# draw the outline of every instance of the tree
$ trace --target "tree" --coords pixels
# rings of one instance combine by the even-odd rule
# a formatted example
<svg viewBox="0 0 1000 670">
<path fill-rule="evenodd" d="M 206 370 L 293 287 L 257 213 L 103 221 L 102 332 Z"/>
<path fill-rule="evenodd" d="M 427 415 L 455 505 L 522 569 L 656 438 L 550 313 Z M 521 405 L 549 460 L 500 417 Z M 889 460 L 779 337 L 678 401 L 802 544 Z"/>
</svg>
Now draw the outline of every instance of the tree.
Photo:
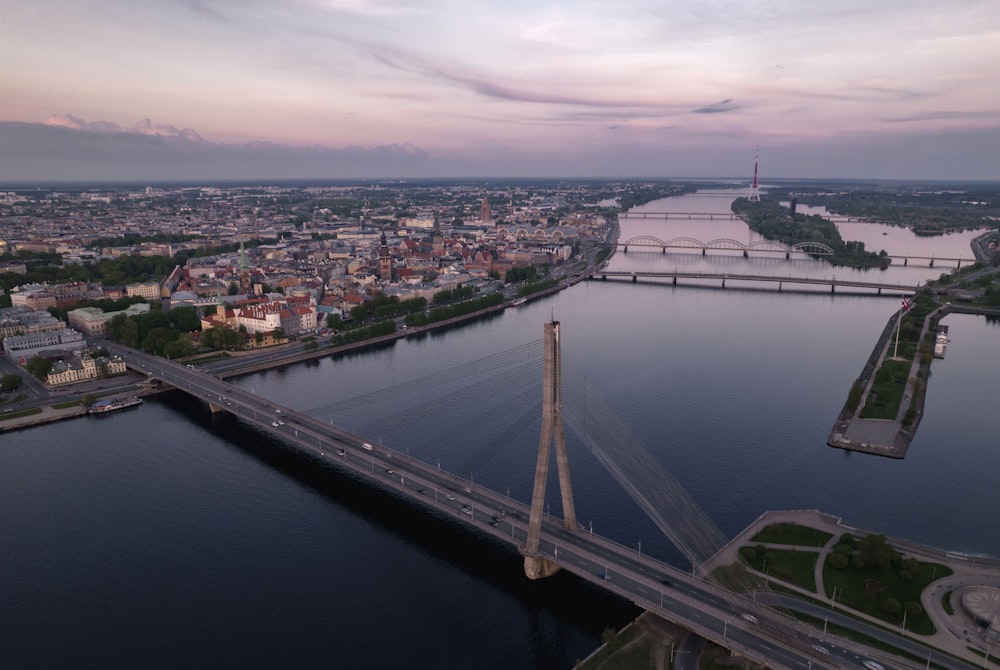
<svg viewBox="0 0 1000 670">
<path fill-rule="evenodd" d="M 196 308 L 189 306 L 174 308 L 169 312 L 170 318 L 173 326 L 180 331 L 189 332 L 200 330 L 201 324 Z"/>
<path fill-rule="evenodd" d="M 880 603 L 880 608 L 885 612 L 889 614 L 898 614 L 902 609 L 898 600 L 894 598 L 885 598 Z"/>
<path fill-rule="evenodd" d="M 923 609 L 919 603 L 912 601 L 908 601 L 903 605 L 903 609 L 910 617 L 922 615 Z"/>
<path fill-rule="evenodd" d="M 36 356 L 34 356 L 25 364 L 25 368 L 39 380 L 44 380 L 51 370 L 54 364 L 50 360 Z"/>
<path fill-rule="evenodd" d="M 22 385 L 23 379 L 19 374 L 13 373 L 3 374 L 2 383 L 2 388 L 5 390 L 14 390 L 18 388 Z"/>
<path fill-rule="evenodd" d="M 326 320 L 327 327 L 332 330 L 342 330 L 344 327 L 341 317 L 339 314 L 332 313 L 327 315 Z"/>
<path fill-rule="evenodd" d="M 846 568 L 850 563 L 850 559 L 847 555 L 840 553 L 831 553 L 828 558 L 828 562 L 831 567 L 838 569 Z"/>
<path fill-rule="evenodd" d="M 285 333 L 282 327 L 276 327 L 272 332 L 272 336 L 274 340 L 279 341 L 285 338 Z"/>
<path fill-rule="evenodd" d="M 368 310 L 367 306 L 362 304 L 354 307 L 350 310 L 351 319 L 358 323 L 364 323 L 368 317 Z"/>
</svg>

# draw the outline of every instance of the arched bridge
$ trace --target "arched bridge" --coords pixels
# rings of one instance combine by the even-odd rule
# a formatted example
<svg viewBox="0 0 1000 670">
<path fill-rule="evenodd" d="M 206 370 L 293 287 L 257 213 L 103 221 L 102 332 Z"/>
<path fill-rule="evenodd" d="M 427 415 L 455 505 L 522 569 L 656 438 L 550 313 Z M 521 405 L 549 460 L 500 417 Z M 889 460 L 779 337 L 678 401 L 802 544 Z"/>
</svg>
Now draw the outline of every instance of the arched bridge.
<svg viewBox="0 0 1000 670">
<path fill-rule="evenodd" d="M 792 253 L 832 256 L 834 252 L 832 248 L 824 244 L 816 242 L 801 242 L 791 246 L 772 240 L 758 240 L 748 244 L 729 238 L 719 238 L 706 242 L 690 237 L 677 237 L 665 241 L 652 236 L 640 235 L 617 243 L 617 247 L 622 247 L 624 253 L 628 253 L 629 247 L 648 248 L 659 248 L 664 255 L 668 249 L 681 249 L 698 250 L 705 256 L 709 250 L 741 251 L 745 257 L 751 252 L 782 253 L 789 259 Z"/>
</svg>

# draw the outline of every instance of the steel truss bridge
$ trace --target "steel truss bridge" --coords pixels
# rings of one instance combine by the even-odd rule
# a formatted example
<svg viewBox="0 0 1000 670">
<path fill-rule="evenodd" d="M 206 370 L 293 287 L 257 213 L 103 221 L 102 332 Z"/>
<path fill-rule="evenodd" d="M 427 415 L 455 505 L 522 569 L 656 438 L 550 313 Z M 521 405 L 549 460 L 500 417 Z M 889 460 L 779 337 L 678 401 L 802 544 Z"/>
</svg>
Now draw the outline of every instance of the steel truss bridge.
<svg viewBox="0 0 1000 670">
<path fill-rule="evenodd" d="M 563 412 L 568 426 L 641 508 L 693 564 L 690 572 L 670 566 L 632 547 L 607 539 L 582 526 L 567 527 L 565 521 L 546 513 L 540 518 L 541 536 L 532 556 L 546 561 L 739 654 L 774 668 L 802 670 L 814 668 L 857 668 L 858 653 L 871 653 L 860 644 L 823 637 L 823 652 L 819 653 L 820 632 L 763 605 L 749 589 L 765 588 L 764 580 L 738 567 L 727 586 L 705 580 L 697 567 L 724 547 L 726 539 L 677 482 L 643 446 L 627 425 L 608 408 L 599 391 L 574 365 L 559 364 L 564 382 Z M 200 370 L 108 342 L 106 349 L 123 357 L 130 368 L 205 402 L 215 412 L 224 412 L 308 456 L 371 485 L 408 504 L 414 505 L 524 552 L 529 536 L 529 518 L 534 524 L 531 507 L 504 494 L 409 455 L 409 448 L 389 449 L 316 416 L 270 400 Z M 523 401 L 535 389 L 541 395 L 542 375 L 526 388 L 526 369 L 542 367 L 542 342 L 535 341 L 394 389 L 381 389 L 343 404 L 347 412 L 378 397 L 398 406 L 400 398 L 416 399 L 417 407 L 399 408 L 398 415 L 408 420 L 434 405 L 441 411 L 455 411 L 457 397 L 466 403 L 507 390 Z M 470 371 L 492 374 L 489 383 L 455 391 L 436 403 L 423 398 L 430 388 L 468 377 Z M 538 416 L 538 404 L 514 419 L 505 436 L 521 430 Z M 887 669 L 922 668 L 923 664 L 879 655 Z M 502 445 L 500 438 L 472 458 L 479 463 Z M 963 670 L 971 666 L 946 660 L 940 664 L 952 670 Z M 899 647 L 919 644 L 900 638 Z M 517 414 L 512 403 L 504 412 Z M 930 652 L 919 645 L 921 655 Z"/>
<path fill-rule="evenodd" d="M 643 235 L 617 242 L 617 246 L 623 248 L 623 252 L 627 254 L 630 247 L 647 248 L 659 248 L 664 255 L 670 249 L 684 249 L 698 251 L 704 256 L 709 249 L 742 252 L 745 257 L 751 252 L 783 253 L 787 259 L 794 253 L 803 253 L 813 255 L 833 255 L 833 249 L 823 243 L 803 242 L 790 246 L 771 240 L 759 240 L 746 244 L 730 238 L 722 238 L 704 242 L 691 237 L 678 237 L 665 241 L 651 236 Z"/>
</svg>

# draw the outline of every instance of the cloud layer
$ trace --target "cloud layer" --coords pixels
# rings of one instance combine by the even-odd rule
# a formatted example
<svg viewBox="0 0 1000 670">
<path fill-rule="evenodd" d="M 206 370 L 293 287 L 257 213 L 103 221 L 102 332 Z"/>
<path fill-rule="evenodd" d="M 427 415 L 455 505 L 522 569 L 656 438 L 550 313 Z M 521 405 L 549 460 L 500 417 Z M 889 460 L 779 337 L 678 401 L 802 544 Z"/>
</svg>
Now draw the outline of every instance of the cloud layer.
<svg viewBox="0 0 1000 670">
<path fill-rule="evenodd" d="M 846 177 L 876 171 L 863 150 L 872 143 L 917 149 L 900 163 L 921 168 L 919 141 L 956 136 L 986 138 L 985 144 L 966 146 L 968 164 L 983 164 L 1000 124 L 1000 24 L 993 0 L 966 0 L 946 6 L 935 0 L 818 0 L 804 4 L 780 0 L 678 0 L 672 3 L 527 0 L 448 2 L 444 0 L 173 0 L 150 4 L 118 0 L 53 0 L 45 3 L 23 3 L 0 23 L 5 62 L 0 72 L 0 120 L 50 124 L 83 132 L 209 141 L 214 149 L 256 140 L 291 146 L 323 145 L 335 153 L 349 147 L 421 146 L 433 158 L 424 164 L 478 165 L 494 156 L 499 174 L 519 155 L 522 173 L 587 164 L 599 173 L 655 173 L 658 165 L 645 155 L 666 156 L 658 166 L 674 173 L 698 174 L 706 156 L 730 156 L 707 167 L 710 174 L 731 174 L 760 141 L 762 154 L 777 156 L 798 145 L 803 155 L 789 170 L 812 169 L 818 151 L 834 155 L 846 147 L 860 150 Z M 965 170 L 949 150 L 934 164 L 944 178 Z M 145 117 L 169 120 L 169 125 L 133 121 Z"/>
</svg>

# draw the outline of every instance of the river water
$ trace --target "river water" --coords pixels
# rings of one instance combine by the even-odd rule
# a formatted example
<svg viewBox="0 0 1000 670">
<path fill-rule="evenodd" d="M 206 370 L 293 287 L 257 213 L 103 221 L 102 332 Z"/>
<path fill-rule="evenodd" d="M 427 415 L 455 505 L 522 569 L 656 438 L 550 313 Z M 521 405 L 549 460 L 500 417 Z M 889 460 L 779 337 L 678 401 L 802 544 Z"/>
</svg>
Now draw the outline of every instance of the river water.
<svg viewBox="0 0 1000 670">
<path fill-rule="evenodd" d="M 6 667 L 279 667 L 566 668 L 597 646 L 602 628 L 624 624 L 635 611 L 565 574 L 535 584 L 522 577 L 520 558 L 511 551 L 455 531 L 450 521 L 428 517 L 317 464 L 293 456 L 272 440 L 231 420 L 210 417 L 199 401 L 165 395 L 134 410 L 0 435 L 0 654 Z M 897 298 L 590 281 L 490 319 L 371 352 L 241 378 L 240 385 L 457 472 L 475 462 L 474 481 L 527 501 L 538 438 L 538 421 L 498 442 L 493 421 L 468 419 L 459 380 L 441 384 L 447 369 L 472 378 L 484 359 L 537 342 L 548 319 L 561 321 L 563 356 L 595 383 L 606 401 L 729 537 L 768 509 L 817 508 L 843 517 L 846 523 L 959 551 L 1000 555 L 1000 536 L 993 523 L 1000 458 L 995 437 L 995 385 L 1000 328 L 981 317 L 952 315 L 947 357 L 933 363 L 924 419 L 904 461 L 841 452 L 824 445 L 829 430 L 880 331 L 899 304 Z M 681 566 L 683 559 L 571 433 L 569 443 L 578 518 L 598 532 Z M 821 261 L 632 251 L 612 257 L 610 269 L 732 268 L 733 273 L 833 275 Z M 622 240 L 637 236 L 752 239 L 741 222 L 622 219 Z M 890 253 L 909 253 L 933 239 L 936 256 L 969 256 L 968 234 L 916 239 L 895 228 L 883 238 Z M 727 211 L 732 195 L 695 195 L 647 204 L 649 211 Z M 834 270 L 913 285 L 936 276 L 942 269 L 892 267 L 885 271 Z M 366 403 L 344 410 L 346 402 L 361 395 Z"/>
</svg>

